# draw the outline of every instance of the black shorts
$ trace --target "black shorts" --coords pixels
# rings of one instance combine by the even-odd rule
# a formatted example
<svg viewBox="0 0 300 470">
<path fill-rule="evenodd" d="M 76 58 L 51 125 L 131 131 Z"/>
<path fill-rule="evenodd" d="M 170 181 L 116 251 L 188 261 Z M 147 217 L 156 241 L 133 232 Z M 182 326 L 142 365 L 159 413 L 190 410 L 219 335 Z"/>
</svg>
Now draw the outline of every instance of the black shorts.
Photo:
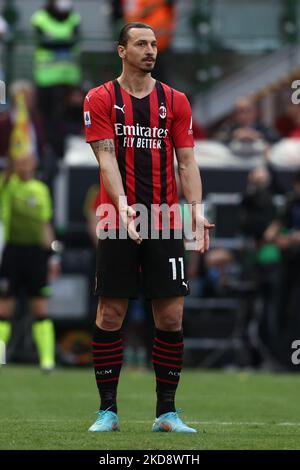
<svg viewBox="0 0 300 470">
<path fill-rule="evenodd" d="M 173 233 L 171 239 L 144 239 L 139 246 L 131 239 L 106 239 L 98 241 L 97 256 L 97 266 L 95 282 L 95 294 L 104 297 L 136 299 L 141 292 L 147 299 L 153 299 L 188 295 L 189 291 L 186 277 L 184 259 L 184 247 L 182 239 L 175 239 Z"/>
<path fill-rule="evenodd" d="M 17 297 L 21 292 L 25 292 L 29 297 L 49 297 L 50 289 L 47 282 L 47 253 L 41 246 L 23 246 L 8 244 L 4 248 L 0 270 L 0 297 Z"/>
</svg>

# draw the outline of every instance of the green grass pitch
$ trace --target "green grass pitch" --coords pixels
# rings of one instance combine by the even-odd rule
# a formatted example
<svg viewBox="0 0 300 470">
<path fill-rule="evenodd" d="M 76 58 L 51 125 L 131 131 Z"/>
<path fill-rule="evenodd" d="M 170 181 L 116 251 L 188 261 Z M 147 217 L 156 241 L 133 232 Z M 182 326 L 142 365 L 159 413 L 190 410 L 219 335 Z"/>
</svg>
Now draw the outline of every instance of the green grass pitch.
<svg viewBox="0 0 300 470">
<path fill-rule="evenodd" d="M 70 449 L 123 450 L 127 449 L 160 450 L 243 449 L 300 449 L 300 409 L 299 402 L 300 376 L 288 374 L 275 375 L 262 373 L 209 372 L 200 370 L 184 370 L 177 396 L 177 406 L 183 408 L 183 419 L 198 429 L 198 433 L 193 435 L 166 433 L 151 433 L 155 405 L 154 384 L 154 375 L 150 372 L 134 372 L 123 369 L 119 387 L 119 413 L 121 424 L 121 433 L 88 433 L 87 429 L 94 420 L 98 404 L 98 398 L 92 370 L 81 370 L 59 369 L 51 375 L 43 375 L 37 367 L 24 367 L 8 365 L 0 367 L 0 449 Z"/>
</svg>

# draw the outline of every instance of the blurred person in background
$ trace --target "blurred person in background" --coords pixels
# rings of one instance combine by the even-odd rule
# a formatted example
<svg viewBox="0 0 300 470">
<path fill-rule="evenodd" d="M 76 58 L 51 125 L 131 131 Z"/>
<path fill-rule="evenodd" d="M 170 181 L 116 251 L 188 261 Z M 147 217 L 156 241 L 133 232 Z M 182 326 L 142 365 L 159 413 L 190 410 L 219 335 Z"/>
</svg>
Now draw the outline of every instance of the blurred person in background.
<svg viewBox="0 0 300 470">
<path fill-rule="evenodd" d="M 265 232 L 264 236 L 266 241 L 275 243 L 281 251 L 281 259 L 282 257 L 281 270 L 280 298 L 278 307 L 279 323 L 281 331 L 285 330 L 292 327 L 300 329 L 299 313 L 300 297 L 300 196 L 300 170 L 295 174 L 294 183 L 294 187 L 292 193 L 288 195 L 286 204 L 282 212 L 269 226 Z"/>
<path fill-rule="evenodd" d="M 65 97 L 65 101 L 64 108 L 61 121 L 59 126 L 62 132 L 64 141 L 68 136 L 84 136 L 84 126 L 82 120 L 82 109 L 84 101 L 85 94 L 82 88 L 78 86 L 69 88 Z"/>
<path fill-rule="evenodd" d="M 13 157 L 14 148 L 18 147 L 22 148 L 24 145 L 24 140 L 27 140 L 29 147 L 27 151 L 35 156 L 41 165 L 42 163 L 45 147 L 45 141 L 43 121 L 37 107 L 36 92 L 35 88 L 31 82 L 24 80 L 20 80 L 13 83 L 10 88 L 10 97 L 11 101 L 10 108 L 6 111 L 0 114 L 0 157 L 3 159 Z"/>
<path fill-rule="evenodd" d="M 203 261 L 201 281 L 201 297 L 228 297 L 234 293 L 233 289 L 240 274 L 241 269 L 236 260 L 233 252 L 224 248 L 215 248 L 205 254 Z"/>
<path fill-rule="evenodd" d="M 123 0 L 123 10 L 125 23 L 136 22 L 140 22 L 145 23 L 152 27 L 155 32 L 157 40 L 158 54 L 153 76 L 159 80 L 165 82 L 170 80 L 167 74 L 167 65 L 166 60 L 171 47 L 172 40 L 176 24 L 175 0 Z"/>
<path fill-rule="evenodd" d="M 264 235 L 267 228 L 270 224 L 277 216 L 278 210 L 274 202 L 274 183 L 272 177 L 267 167 L 260 166 L 251 171 L 248 176 L 247 188 L 242 197 L 240 209 L 240 225 L 243 235 L 254 241 L 254 251 L 252 261 L 253 271 L 253 275 L 259 296 L 262 301 L 261 317 L 259 319 L 260 329 L 260 333 L 264 341 L 269 343 L 275 340 L 278 327 L 276 313 L 276 307 L 278 300 L 278 294 L 280 275 L 280 250 L 274 242 L 265 240 Z"/>
<path fill-rule="evenodd" d="M 215 139 L 230 147 L 233 153 L 243 156 L 255 155 L 255 154 L 263 152 L 267 144 L 274 144 L 279 138 L 276 131 L 266 126 L 259 121 L 258 116 L 257 104 L 251 97 L 241 97 L 236 100 L 232 119 L 218 130 L 214 136 Z"/>
<path fill-rule="evenodd" d="M 79 86 L 75 86 L 69 88 L 66 92 L 63 103 L 61 115 L 57 117 L 55 136 L 53 134 L 54 143 L 57 155 L 64 155 L 67 148 L 68 141 L 68 137 L 75 136 L 84 136 L 84 127 L 82 121 L 82 109 L 85 95 L 83 89 Z"/>
<path fill-rule="evenodd" d="M 241 219 L 240 224 L 244 234 L 251 237 L 255 240 L 258 248 L 263 241 L 263 236 L 266 229 L 275 217 L 277 213 L 276 207 L 273 201 L 273 194 L 270 173 L 266 167 L 260 166 L 251 171 L 248 175 L 248 180 L 246 190 L 242 197 L 241 206 Z"/>
<path fill-rule="evenodd" d="M 55 335 L 52 321 L 48 317 L 48 298 L 50 294 L 50 288 L 49 283 L 56 278 L 59 272 L 59 262 L 51 256 L 54 237 L 53 229 L 50 222 L 52 215 L 51 201 L 49 191 L 46 185 L 34 177 L 37 162 L 35 156 L 26 152 L 26 143 L 23 148 L 15 152 L 14 159 L 9 161 L 9 166 L 2 174 L 0 180 L 0 196 L 2 219 L 4 227 L 5 243 L 0 270 L 0 340 L 7 344 L 11 335 L 11 321 L 17 299 L 24 290 L 30 301 L 30 306 L 34 319 L 32 327 L 33 338 L 37 347 L 40 367 L 44 371 L 51 371 L 55 365 Z"/>
<path fill-rule="evenodd" d="M 81 73 L 79 61 L 79 29 L 81 21 L 80 15 L 73 8 L 73 0 L 48 0 L 44 8 L 39 10 L 34 13 L 31 19 L 32 27 L 35 33 L 35 37 L 36 45 L 34 55 L 33 75 L 35 83 L 38 89 L 39 106 L 45 120 L 46 137 L 51 146 L 53 151 L 57 157 L 62 157 L 62 149 L 57 139 L 58 123 L 62 116 L 64 109 L 65 96 L 70 87 L 79 85 L 81 78 Z"/>
</svg>

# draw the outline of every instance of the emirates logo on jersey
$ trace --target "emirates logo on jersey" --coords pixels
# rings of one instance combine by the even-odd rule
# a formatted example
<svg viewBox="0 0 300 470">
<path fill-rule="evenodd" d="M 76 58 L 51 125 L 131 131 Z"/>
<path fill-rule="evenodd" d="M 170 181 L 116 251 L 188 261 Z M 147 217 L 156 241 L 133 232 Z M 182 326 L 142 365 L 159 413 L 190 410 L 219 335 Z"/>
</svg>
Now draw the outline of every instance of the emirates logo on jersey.
<svg viewBox="0 0 300 470">
<path fill-rule="evenodd" d="M 167 114 L 167 111 L 165 106 L 163 105 L 161 105 L 159 109 L 159 115 L 161 119 L 165 119 Z"/>
<path fill-rule="evenodd" d="M 124 147 L 131 148 L 160 149 L 162 148 L 162 143 L 163 139 L 167 138 L 169 130 L 163 128 L 142 126 L 138 123 L 135 125 L 124 125 L 120 123 L 115 123 L 115 130 L 116 136 L 120 137 L 121 145 Z"/>
</svg>

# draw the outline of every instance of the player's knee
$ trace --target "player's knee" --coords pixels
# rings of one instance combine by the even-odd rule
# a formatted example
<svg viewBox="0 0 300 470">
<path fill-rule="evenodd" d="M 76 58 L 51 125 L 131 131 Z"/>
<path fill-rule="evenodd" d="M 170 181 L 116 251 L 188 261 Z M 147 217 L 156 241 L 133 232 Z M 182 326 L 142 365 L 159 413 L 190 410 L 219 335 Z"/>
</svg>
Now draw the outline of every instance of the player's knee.
<svg viewBox="0 0 300 470">
<path fill-rule="evenodd" d="M 159 319 L 159 328 L 163 330 L 170 331 L 177 331 L 181 329 L 182 325 L 182 315 L 179 313 L 177 314 L 174 312 L 171 313 L 167 313 Z"/>
<path fill-rule="evenodd" d="M 10 319 L 12 316 L 12 312 L 9 310 L 5 308 L 2 308 L 1 304 L 0 307 L 0 320 Z"/>
<path fill-rule="evenodd" d="M 96 323 L 101 329 L 108 330 L 115 330 L 121 328 L 123 321 L 124 313 L 122 308 L 115 305 L 102 305 L 98 311 L 97 319 Z"/>
<path fill-rule="evenodd" d="M 44 319 L 48 317 L 48 299 L 43 297 L 38 297 L 31 299 L 30 305 L 30 309 L 33 316 L 36 320 Z"/>
<path fill-rule="evenodd" d="M 9 320 L 12 318 L 13 314 L 14 306 L 14 302 L 12 299 L 8 299 L 4 297 L 0 297 L 0 320 Z"/>
</svg>

